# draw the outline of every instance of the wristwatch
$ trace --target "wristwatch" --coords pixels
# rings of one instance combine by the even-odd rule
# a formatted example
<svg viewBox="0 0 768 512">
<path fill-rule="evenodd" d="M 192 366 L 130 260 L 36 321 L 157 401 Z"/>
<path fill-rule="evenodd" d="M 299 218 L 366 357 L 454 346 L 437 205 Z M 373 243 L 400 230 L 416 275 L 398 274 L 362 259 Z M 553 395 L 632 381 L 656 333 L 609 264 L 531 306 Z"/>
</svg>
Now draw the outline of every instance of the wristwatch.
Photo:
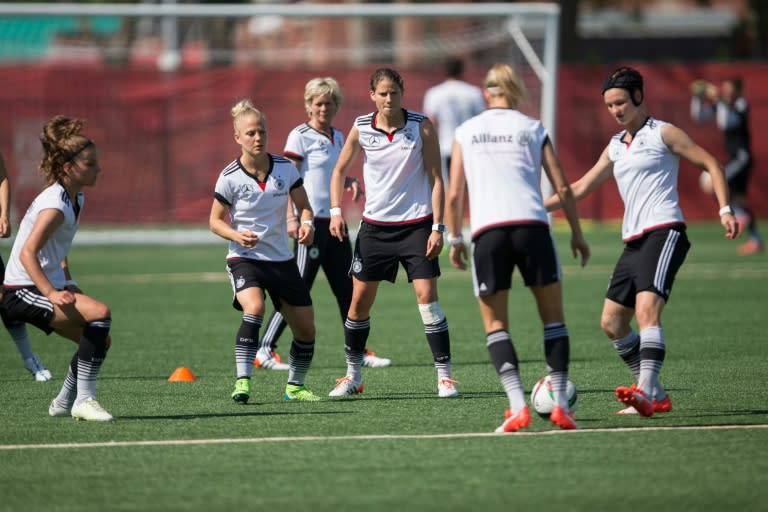
<svg viewBox="0 0 768 512">
<path fill-rule="evenodd" d="M 444 233 L 446 231 L 446 227 L 445 225 L 440 223 L 437 223 L 432 225 L 432 231 L 436 231 L 442 233 Z"/>
</svg>

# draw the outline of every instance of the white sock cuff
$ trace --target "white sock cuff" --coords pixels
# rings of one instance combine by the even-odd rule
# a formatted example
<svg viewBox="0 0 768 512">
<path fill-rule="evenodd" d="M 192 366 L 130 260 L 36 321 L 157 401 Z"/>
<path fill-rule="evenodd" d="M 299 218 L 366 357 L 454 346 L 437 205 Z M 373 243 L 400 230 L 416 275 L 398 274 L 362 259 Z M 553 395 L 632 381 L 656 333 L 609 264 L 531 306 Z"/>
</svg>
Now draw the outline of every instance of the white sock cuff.
<svg viewBox="0 0 768 512">
<path fill-rule="evenodd" d="M 419 311 L 424 325 L 433 325 L 441 322 L 445 319 L 445 315 L 438 302 L 436 301 L 428 304 L 418 304 Z"/>
</svg>

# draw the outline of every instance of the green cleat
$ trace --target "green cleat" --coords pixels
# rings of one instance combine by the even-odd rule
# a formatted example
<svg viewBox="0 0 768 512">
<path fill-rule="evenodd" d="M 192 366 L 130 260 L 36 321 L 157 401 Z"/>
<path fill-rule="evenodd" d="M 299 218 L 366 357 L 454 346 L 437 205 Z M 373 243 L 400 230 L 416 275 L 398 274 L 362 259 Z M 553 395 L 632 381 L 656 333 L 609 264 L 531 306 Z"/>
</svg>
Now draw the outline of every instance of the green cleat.
<svg viewBox="0 0 768 512">
<path fill-rule="evenodd" d="M 250 396 L 251 390 L 251 378 L 238 378 L 235 384 L 235 388 L 231 396 L 233 400 L 237 403 L 243 404 L 247 404 Z"/>
<path fill-rule="evenodd" d="M 285 389 L 284 400 L 289 401 L 319 401 L 322 399 L 310 391 L 303 385 L 297 385 L 287 384 Z"/>
</svg>

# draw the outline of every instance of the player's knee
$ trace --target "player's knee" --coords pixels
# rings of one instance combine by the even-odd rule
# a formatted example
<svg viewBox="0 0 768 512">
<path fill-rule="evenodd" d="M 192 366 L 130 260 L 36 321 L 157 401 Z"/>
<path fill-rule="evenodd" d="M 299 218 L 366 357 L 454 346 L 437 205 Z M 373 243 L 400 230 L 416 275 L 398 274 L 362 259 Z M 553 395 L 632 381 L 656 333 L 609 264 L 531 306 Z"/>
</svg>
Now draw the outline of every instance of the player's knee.
<svg viewBox="0 0 768 512">
<path fill-rule="evenodd" d="M 433 325 L 442 322 L 445 318 L 445 314 L 440 306 L 439 302 L 435 301 L 427 304 L 418 304 L 419 311 L 421 315 L 424 325 Z"/>
<path fill-rule="evenodd" d="M 603 331 L 609 339 L 613 340 L 621 337 L 622 327 L 622 322 L 620 318 L 615 315 L 607 314 L 602 314 L 600 322 L 600 326 Z"/>
</svg>

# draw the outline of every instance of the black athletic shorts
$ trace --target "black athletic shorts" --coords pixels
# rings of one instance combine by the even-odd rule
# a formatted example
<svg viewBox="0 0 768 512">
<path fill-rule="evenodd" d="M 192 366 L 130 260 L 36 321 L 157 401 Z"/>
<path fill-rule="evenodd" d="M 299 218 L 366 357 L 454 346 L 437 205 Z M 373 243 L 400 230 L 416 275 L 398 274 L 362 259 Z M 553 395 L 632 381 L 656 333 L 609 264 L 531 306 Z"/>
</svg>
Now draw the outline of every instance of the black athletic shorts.
<svg viewBox="0 0 768 512">
<path fill-rule="evenodd" d="M 241 312 L 242 308 L 236 296 L 237 292 L 253 287 L 257 287 L 268 293 L 276 311 L 280 311 L 283 302 L 296 306 L 311 306 L 312 302 L 309 291 L 300 274 L 295 259 L 279 262 L 257 260 L 241 258 L 227 260 L 227 270 L 233 290 L 233 307 Z"/>
<path fill-rule="evenodd" d="M 54 311 L 53 305 L 34 285 L 25 287 L 3 287 L 2 300 L 0 304 L 0 313 L 5 324 L 10 325 L 16 323 L 29 323 L 49 334 L 55 330 L 49 325 L 53 319 Z"/>
</svg>

